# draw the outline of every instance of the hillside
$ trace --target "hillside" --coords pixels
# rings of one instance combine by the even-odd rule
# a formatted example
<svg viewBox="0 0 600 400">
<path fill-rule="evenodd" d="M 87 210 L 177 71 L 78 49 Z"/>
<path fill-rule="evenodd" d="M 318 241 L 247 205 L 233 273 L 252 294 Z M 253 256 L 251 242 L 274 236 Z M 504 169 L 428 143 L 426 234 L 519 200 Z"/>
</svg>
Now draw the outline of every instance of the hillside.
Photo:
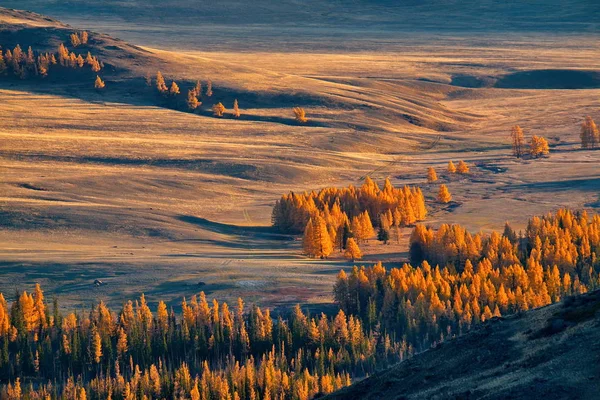
<svg viewBox="0 0 600 400">
<path fill-rule="evenodd" d="M 596 397 L 600 390 L 600 290 L 580 296 L 568 298 L 560 303 L 505 318 L 496 318 L 475 328 L 471 332 L 449 341 L 325 398 L 329 400 L 338 399 L 494 399 L 591 399 Z"/>
<path fill-rule="evenodd" d="M 85 29 L 91 34 L 89 43 L 70 50 L 97 55 L 105 65 L 100 74 L 107 84 L 103 91 L 94 90 L 95 73 L 68 74 L 58 69 L 46 78 L 21 80 L 14 76 L 0 76 L 0 165 L 1 269 L 0 292 L 13 293 L 19 284 L 42 283 L 50 295 L 58 295 L 65 307 L 82 307 L 101 299 L 114 307 L 144 291 L 151 303 L 160 297 L 177 308 L 182 297 L 197 293 L 199 281 L 207 295 L 230 301 L 242 296 L 246 301 L 276 307 L 300 302 L 320 308 L 332 302 L 331 290 L 337 271 L 353 266 L 340 255 L 325 261 L 308 260 L 300 254 L 300 241 L 270 230 L 272 205 L 284 193 L 361 184 L 367 174 L 380 183 L 389 176 L 395 186 L 420 185 L 425 195 L 431 224 L 461 223 L 473 231 L 500 229 L 507 220 L 517 225 L 531 217 L 561 208 L 598 208 L 598 151 L 579 150 L 579 125 L 586 114 L 598 119 L 600 100 L 596 73 L 600 60 L 594 36 L 497 37 L 445 36 L 434 39 L 406 34 L 401 39 L 356 37 L 351 42 L 319 35 L 299 36 L 303 51 L 291 51 L 286 36 L 258 36 L 263 50 L 257 52 L 219 26 L 173 24 L 166 14 L 164 23 L 129 23 L 110 15 L 61 21 L 31 12 L 0 9 L 0 44 L 5 50 L 17 44 L 39 51 L 52 51 L 71 34 Z M 551 158 L 518 161 L 511 156 L 507 136 L 514 124 L 550 140 Z M 400 242 L 393 246 L 363 245 L 366 264 L 380 260 L 392 265 L 405 262 L 409 229 L 402 230 Z M 177 104 L 170 104 L 152 87 L 146 86 L 143 76 L 159 71 L 182 88 Z M 186 94 L 197 80 L 212 80 L 214 94 L 192 113 L 185 107 Z M 456 202 L 449 208 L 434 202 L 438 186 L 426 183 L 426 168 L 433 165 Z M 443 172 L 449 160 L 462 160 L 473 166 L 471 175 L 454 179 Z M 242 117 L 213 118 L 211 106 L 220 101 L 229 109 L 238 98 Z M 305 126 L 295 123 L 291 108 L 304 106 L 310 121 Z M 54 10 L 83 7 L 83 1 L 45 3 Z M 578 90 L 555 87 L 570 76 Z M 142 2 L 120 2 L 120 12 Z M 331 51 L 306 51 L 326 43 Z M 102 279 L 108 285 L 91 288 L 95 279 Z M 235 35 L 255 32 L 241 27 Z M 115 3 L 97 1 L 98 8 Z M 553 72 L 528 74 L 533 69 Z"/>
</svg>

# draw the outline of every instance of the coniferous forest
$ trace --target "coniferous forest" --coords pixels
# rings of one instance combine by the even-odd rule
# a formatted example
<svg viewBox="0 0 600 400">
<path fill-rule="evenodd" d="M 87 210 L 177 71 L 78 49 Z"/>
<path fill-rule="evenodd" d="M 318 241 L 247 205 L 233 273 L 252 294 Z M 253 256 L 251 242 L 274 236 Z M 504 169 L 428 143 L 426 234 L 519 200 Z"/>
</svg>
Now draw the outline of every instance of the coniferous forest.
<svg viewBox="0 0 600 400">
<path fill-rule="evenodd" d="M 524 233 L 516 234 L 508 224 L 503 233 L 471 234 L 459 225 L 443 225 L 437 230 L 418 225 L 413 229 L 410 252 L 412 264 L 388 270 L 380 263 L 340 272 L 333 291 L 339 310 L 335 315 L 308 315 L 300 306 L 274 317 L 268 309 L 245 305 L 241 298 L 233 308 L 216 300 L 209 302 L 203 293 L 182 301 L 180 314 L 161 301 L 152 311 L 143 295 L 137 301 L 127 301 L 118 313 L 101 302 L 88 312 L 62 315 L 56 299 L 49 306 L 39 284 L 32 293 L 17 293 L 11 304 L 0 296 L 0 376 L 3 383 L 0 396 L 7 399 L 163 399 L 307 399 L 331 392 L 465 331 L 471 326 L 493 318 L 538 307 L 600 287 L 600 216 L 561 210 L 555 214 L 531 218 Z M 311 203 L 317 196 L 306 196 Z"/>
</svg>

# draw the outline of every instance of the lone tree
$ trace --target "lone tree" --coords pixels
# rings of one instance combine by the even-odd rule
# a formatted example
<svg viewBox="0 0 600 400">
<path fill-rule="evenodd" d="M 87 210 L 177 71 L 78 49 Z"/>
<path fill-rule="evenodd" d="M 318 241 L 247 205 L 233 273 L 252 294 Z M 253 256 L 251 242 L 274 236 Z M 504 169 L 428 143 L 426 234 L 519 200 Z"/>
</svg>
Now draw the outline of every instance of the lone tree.
<svg viewBox="0 0 600 400">
<path fill-rule="evenodd" d="M 241 114 L 240 111 L 238 101 L 239 100 L 235 99 L 233 105 L 233 115 L 235 118 L 239 118 Z"/>
<path fill-rule="evenodd" d="M 202 95 L 202 85 L 200 81 L 201 80 L 197 80 L 197 81 L 194 88 L 193 89 L 194 92 L 196 97 L 201 97 Z"/>
<path fill-rule="evenodd" d="M 226 110 L 226 109 L 222 103 L 220 102 L 212 106 L 213 115 L 216 117 L 223 117 L 223 115 Z"/>
<path fill-rule="evenodd" d="M 211 97 L 213 94 L 212 86 L 212 82 L 209 80 L 207 83 L 206 95 L 207 97 Z"/>
<path fill-rule="evenodd" d="M 448 166 L 447 168 L 448 172 L 453 173 L 457 172 L 456 171 L 456 168 L 453 162 L 451 160 L 448 162 Z"/>
<path fill-rule="evenodd" d="M 581 126 L 581 131 L 580 135 L 582 148 L 595 148 L 598 143 L 600 143 L 600 132 L 593 119 L 589 116 L 587 116 Z"/>
<path fill-rule="evenodd" d="M 308 122 L 304 108 L 300 107 L 294 107 L 293 110 L 295 116 L 295 120 L 299 123 L 304 124 Z"/>
<path fill-rule="evenodd" d="M 176 82 L 174 80 L 171 85 L 169 90 L 169 94 L 173 96 L 180 94 L 180 89 Z"/>
<path fill-rule="evenodd" d="M 433 167 L 429 167 L 428 170 L 427 175 L 427 179 L 429 183 L 432 183 L 437 181 L 438 179 L 435 169 Z"/>
<path fill-rule="evenodd" d="M 197 98 L 194 89 L 188 91 L 187 103 L 188 107 L 190 110 L 194 110 L 199 107 L 200 103 Z"/>
<path fill-rule="evenodd" d="M 453 199 L 452 198 L 451 194 L 446 185 L 442 184 L 439 189 L 438 196 L 437 198 L 439 202 L 445 204 L 451 201 Z"/>
<path fill-rule="evenodd" d="M 98 75 L 97 77 L 94 84 L 95 89 L 100 90 L 105 88 L 105 83 Z"/>
<path fill-rule="evenodd" d="M 152 85 L 152 78 L 149 72 L 145 76 L 145 84 L 149 87 L 153 86 Z M 91 55 L 88 51 L 88 63 L 92 63 L 93 61 L 91 57 Z"/>
<path fill-rule="evenodd" d="M 168 89 L 166 85 L 165 80 L 163 76 L 159 70 L 156 75 L 156 87 L 159 92 L 164 93 L 168 91 Z"/>
<path fill-rule="evenodd" d="M 517 158 L 521 158 L 524 153 L 525 140 L 523 131 L 519 125 L 515 125 L 511 130 L 511 138 L 513 153 Z"/>
<path fill-rule="evenodd" d="M 541 157 L 541 156 L 549 154 L 549 147 L 548 143 L 546 139 L 542 137 L 534 135 L 531 139 L 530 146 L 530 155 L 535 158 Z"/>
<path fill-rule="evenodd" d="M 389 241 L 390 236 L 389 234 L 389 230 L 387 229 L 382 225 L 380 225 L 377 236 L 377 239 L 385 244 Z"/>
<path fill-rule="evenodd" d="M 345 258 L 349 259 L 353 261 L 357 260 L 362 258 L 362 254 L 361 251 L 354 238 L 348 238 L 346 244 L 346 249 L 344 253 Z"/>
<path fill-rule="evenodd" d="M 462 160 L 460 160 L 457 167 L 456 171 L 461 174 L 465 174 L 469 173 L 469 168 L 467 164 Z"/>
</svg>

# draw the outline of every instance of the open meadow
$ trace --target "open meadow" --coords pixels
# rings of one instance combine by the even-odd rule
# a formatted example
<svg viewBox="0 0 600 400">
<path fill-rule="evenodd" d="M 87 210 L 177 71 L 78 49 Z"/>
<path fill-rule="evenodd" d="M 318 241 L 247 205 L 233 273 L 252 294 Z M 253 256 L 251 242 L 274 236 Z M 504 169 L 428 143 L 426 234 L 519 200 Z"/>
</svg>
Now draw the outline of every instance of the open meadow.
<svg viewBox="0 0 600 400">
<path fill-rule="evenodd" d="M 11 294 L 16 289 L 42 283 L 49 297 L 59 296 L 64 307 L 84 308 L 101 299 L 114 306 L 145 292 L 151 303 L 165 298 L 176 308 L 181 298 L 204 290 L 208 296 L 231 301 L 241 296 L 248 302 L 276 308 L 301 303 L 321 307 L 332 302 L 332 285 L 339 269 L 352 267 L 337 251 L 328 261 L 304 258 L 299 237 L 281 234 L 270 228 L 272 206 L 282 194 L 361 184 L 367 175 L 381 184 L 388 176 L 394 185 L 421 185 L 430 212 L 426 224 L 461 223 L 473 231 L 501 230 L 506 220 L 521 230 L 529 217 L 562 208 L 600 208 L 600 152 L 579 149 L 579 129 L 585 115 L 600 118 L 600 56 L 596 37 L 568 32 L 511 34 L 444 32 L 393 33 L 388 39 L 366 32 L 363 39 L 339 28 L 340 35 L 323 38 L 308 29 L 272 42 L 265 27 L 227 34 L 215 28 L 183 20 L 170 35 L 158 24 L 149 29 L 143 17 L 129 21 L 117 12 L 96 20 L 74 10 L 57 8 L 54 15 L 79 28 L 117 35 L 136 47 L 105 37 L 106 46 L 98 51 L 116 68 L 126 70 L 106 76 L 106 90 L 99 94 L 81 82 L 37 84 L 12 80 L 0 82 L 0 214 L 3 222 L 0 231 L 0 292 Z M 179 81 L 182 91 L 196 80 L 213 80 L 214 98 L 230 108 L 234 98 L 240 100 L 241 119 L 213 118 L 205 108 L 201 115 L 161 107 L 141 88 L 144 75 L 160 69 L 167 78 Z M 548 139 L 552 153 L 543 159 L 517 159 L 512 156 L 509 135 L 514 124 L 522 126 L 527 137 L 540 134 Z M 357 264 L 384 261 L 386 265 L 400 265 L 407 260 L 409 228 L 402 228 L 400 242 L 379 246 L 374 239 L 364 246 L 365 259 Z M 4 28 L 21 24 L 42 29 L 68 29 L 54 21 L 4 11 L 0 19 Z M 427 184 L 426 169 L 435 166 L 441 182 L 447 184 L 455 200 L 449 205 L 436 204 L 437 184 Z M 463 160 L 471 166 L 470 175 L 452 176 L 444 171 L 449 160 Z M 295 123 L 291 107 L 304 106 L 310 122 L 304 127 Z M 45 12 L 52 2 L 31 2 L 31 10 Z M 97 288 L 92 283 L 98 278 L 107 284 Z M 175 16 L 165 14 L 165 25 Z M 239 40 L 247 34 L 247 47 Z"/>
</svg>

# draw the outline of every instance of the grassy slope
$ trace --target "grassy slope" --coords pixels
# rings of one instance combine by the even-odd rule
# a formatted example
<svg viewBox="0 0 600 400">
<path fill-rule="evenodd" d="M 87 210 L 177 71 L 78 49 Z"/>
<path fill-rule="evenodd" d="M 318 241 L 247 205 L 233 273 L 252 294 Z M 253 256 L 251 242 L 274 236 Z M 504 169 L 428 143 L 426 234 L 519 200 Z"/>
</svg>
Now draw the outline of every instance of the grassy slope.
<svg viewBox="0 0 600 400">
<path fill-rule="evenodd" d="M 598 207 L 599 172 L 593 167 L 598 162 L 599 152 L 575 150 L 580 119 L 588 113 L 598 118 L 600 90 L 567 90 L 469 89 L 448 85 L 454 75 L 494 75 L 535 67 L 600 69 L 600 58 L 591 38 L 484 40 L 441 38 L 433 43 L 418 40 L 398 45 L 401 51 L 378 52 L 337 50 L 330 53 L 277 53 L 277 41 L 268 52 L 168 52 L 151 48 L 140 49 L 95 33 L 94 50 L 115 68 L 107 77 L 107 89 L 102 95 L 92 90 L 89 82 L 41 85 L 9 80 L 0 85 L 0 151 L 0 213 L 5 227 L 0 233 L 2 272 L 0 292 L 7 293 L 39 281 L 68 306 L 82 306 L 101 298 L 115 305 L 144 291 L 153 302 L 163 297 L 177 303 L 181 296 L 197 292 L 199 280 L 209 295 L 233 301 L 238 296 L 270 306 L 328 302 L 335 273 L 347 264 L 338 259 L 323 262 L 303 259 L 298 253 L 299 243 L 267 231 L 271 206 L 282 192 L 359 183 L 367 173 L 380 180 L 389 175 L 395 184 L 423 184 L 426 166 L 436 165 L 444 183 L 448 181 L 456 203 L 445 209 L 430 201 L 431 223 L 460 222 L 474 230 L 500 228 L 505 220 L 523 223 L 528 216 L 562 207 Z M 238 96 L 245 120 L 221 120 L 157 107 L 152 91 L 143 87 L 141 76 L 158 68 L 184 85 L 198 78 L 215 81 L 215 98 L 229 103 Z M 528 133 L 550 137 L 554 153 L 549 159 L 516 161 L 509 156 L 506 135 L 514 123 L 521 123 Z M 64 38 L 73 29 L 29 14 L 3 13 L 4 30 L 23 43 L 41 28 Z M 390 264 L 404 261 L 407 230 L 399 246 L 367 246 L 367 262 L 381 259 Z M 449 159 L 463 159 L 476 166 L 468 178 L 449 177 L 441 172 Z M 290 106 L 305 104 L 315 125 L 302 128 L 291 123 Z M 95 278 L 104 279 L 109 285 L 89 291 Z M 437 186 L 423 186 L 428 199 L 433 200 Z M 57 39 L 41 45 L 55 47 Z"/>
<path fill-rule="evenodd" d="M 326 397 L 326 399 L 454 399 L 588 399 L 595 398 L 600 390 L 600 303 L 600 290 L 593 293 L 567 299 L 561 303 L 509 317 L 491 320 L 466 334 L 416 356 L 391 368 Z"/>
</svg>

